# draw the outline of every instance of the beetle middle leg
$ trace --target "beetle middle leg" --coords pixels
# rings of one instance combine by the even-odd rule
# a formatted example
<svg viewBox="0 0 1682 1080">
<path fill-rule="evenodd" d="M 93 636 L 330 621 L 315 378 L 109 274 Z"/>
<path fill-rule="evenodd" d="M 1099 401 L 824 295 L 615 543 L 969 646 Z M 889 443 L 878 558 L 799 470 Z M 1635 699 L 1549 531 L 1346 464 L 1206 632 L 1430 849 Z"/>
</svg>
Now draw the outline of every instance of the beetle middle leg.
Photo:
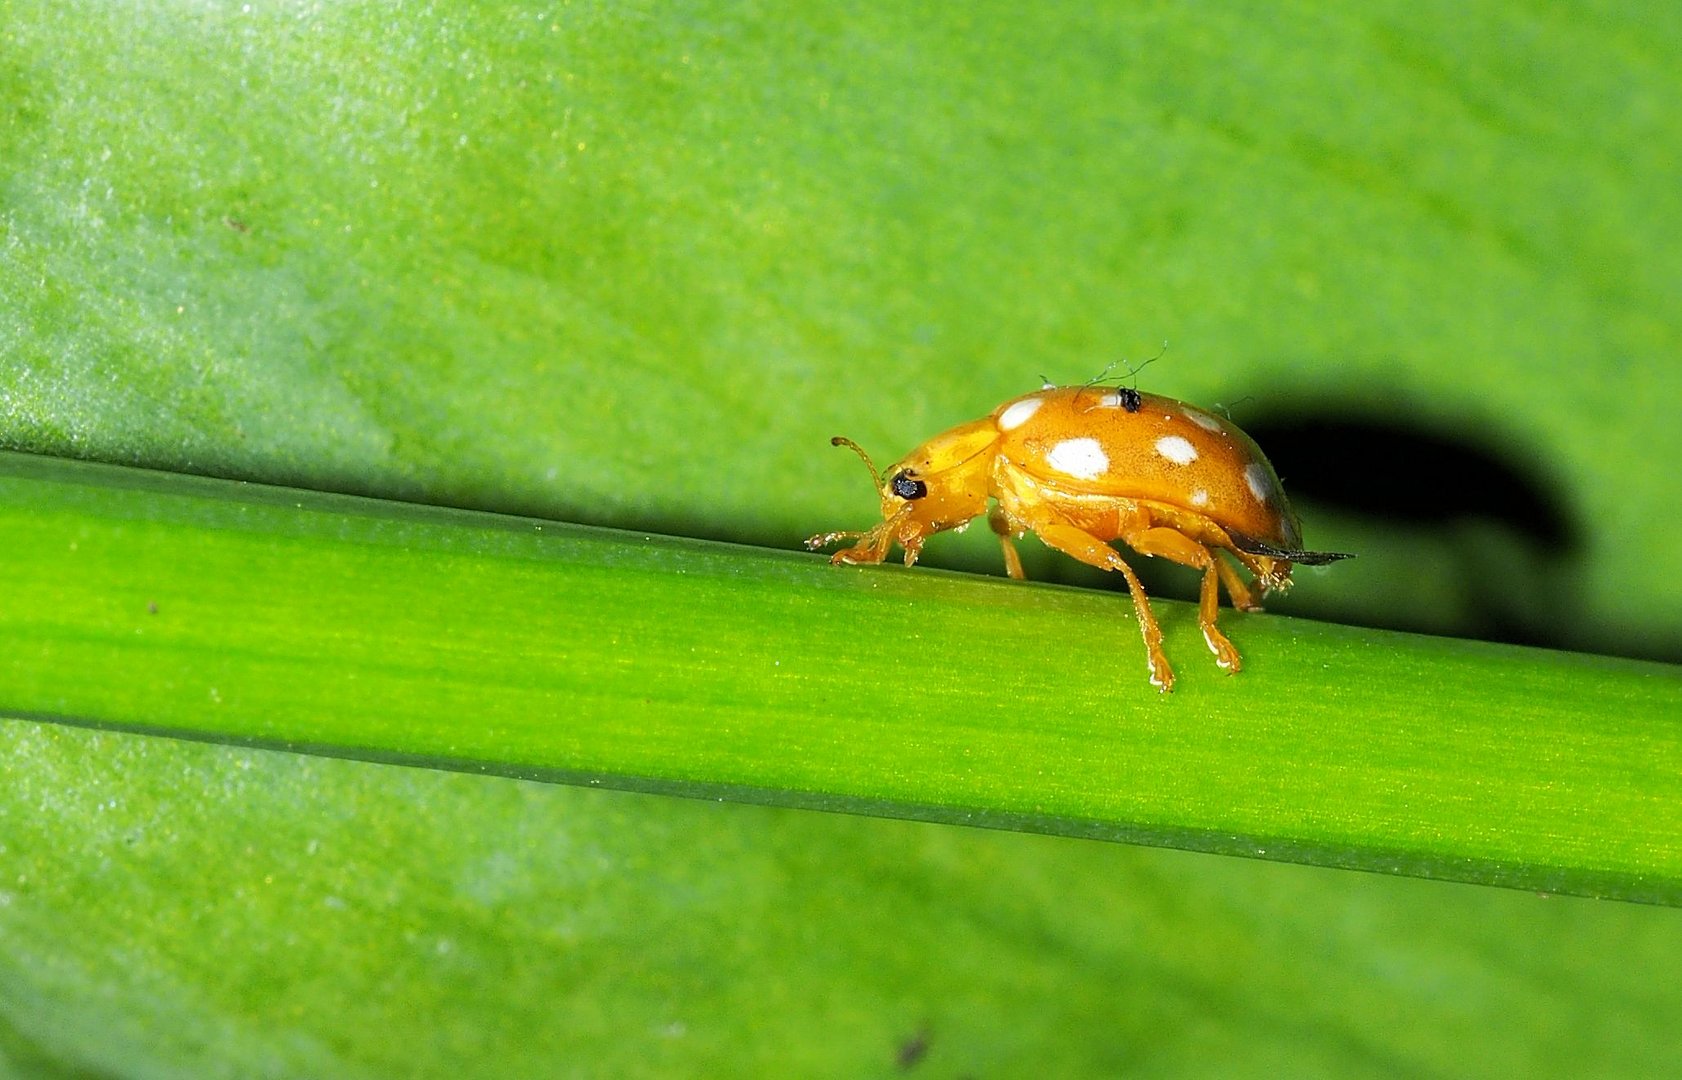
<svg viewBox="0 0 1682 1080">
<path fill-rule="evenodd" d="M 1127 582 L 1146 649 L 1151 682 L 1165 692 L 1172 690 L 1175 676 L 1162 648 L 1162 634 L 1141 583 L 1132 569 L 1117 551 L 1104 541 L 1075 526 L 1061 521 L 1046 520 L 1043 516 L 1031 522 L 1032 529 L 1047 545 L 1079 560 L 1102 569 L 1121 572 Z"/>
<path fill-rule="evenodd" d="M 1002 508 L 995 504 L 987 514 L 989 526 L 999 539 L 1007 572 L 1010 577 L 1017 580 L 1025 580 L 1025 573 L 1014 540 L 1017 532 Z"/>
<path fill-rule="evenodd" d="M 1239 653 L 1217 626 L 1221 564 L 1214 552 L 1174 529 L 1154 527 L 1123 534 L 1122 540 L 1141 553 L 1150 556 L 1160 556 L 1203 571 L 1199 610 L 1199 624 L 1208 646 L 1215 655 L 1219 666 L 1231 673 L 1238 672 L 1242 665 Z"/>
</svg>

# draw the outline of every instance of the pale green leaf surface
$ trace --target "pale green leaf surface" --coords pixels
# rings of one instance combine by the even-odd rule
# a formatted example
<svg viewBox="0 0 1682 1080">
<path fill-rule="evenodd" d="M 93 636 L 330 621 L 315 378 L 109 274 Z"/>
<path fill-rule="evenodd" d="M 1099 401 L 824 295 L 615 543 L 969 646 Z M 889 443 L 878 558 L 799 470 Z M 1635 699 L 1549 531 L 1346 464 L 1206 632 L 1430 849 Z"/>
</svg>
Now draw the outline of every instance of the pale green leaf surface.
<svg viewBox="0 0 1682 1080">
<path fill-rule="evenodd" d="M 1375 1079 L 1403 1074 L 1655 1075 L 1679 1052 L 1670 961 L 1682 948 L 1675 911 L 1046 837 L 600 791 L 5 722 L 4 1002 L 0 1047 L 9 1062 L 55 1061 L 60 1073 L 16 1067 L 24 1075 L 213 1076 L 738 1075 L 742 1073 L 894 1077 L 899 1048 L 926 1031 L 928 1074 L 1211 1075 L 1243 1060 L 1260 1072 Z"/>
</svg>

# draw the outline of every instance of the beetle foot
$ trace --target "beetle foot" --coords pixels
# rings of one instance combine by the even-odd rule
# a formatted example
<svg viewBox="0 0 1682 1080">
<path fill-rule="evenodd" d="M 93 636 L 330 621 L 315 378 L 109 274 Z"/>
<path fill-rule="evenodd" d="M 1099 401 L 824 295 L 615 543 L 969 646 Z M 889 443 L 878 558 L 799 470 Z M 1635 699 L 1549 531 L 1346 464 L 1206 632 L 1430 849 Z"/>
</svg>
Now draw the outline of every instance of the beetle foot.
<svg viewBox="0 0 1682 1080">
<path fill-rule="evenodd" d="M 1214 626 L 1205 626 L 1203 632 L 1207 645 L 1215 655 L 1218 666 L 1230 673 L 1241 671 L 1242 663 L 1239 653 L 1229 640 Z"/>
</svg>

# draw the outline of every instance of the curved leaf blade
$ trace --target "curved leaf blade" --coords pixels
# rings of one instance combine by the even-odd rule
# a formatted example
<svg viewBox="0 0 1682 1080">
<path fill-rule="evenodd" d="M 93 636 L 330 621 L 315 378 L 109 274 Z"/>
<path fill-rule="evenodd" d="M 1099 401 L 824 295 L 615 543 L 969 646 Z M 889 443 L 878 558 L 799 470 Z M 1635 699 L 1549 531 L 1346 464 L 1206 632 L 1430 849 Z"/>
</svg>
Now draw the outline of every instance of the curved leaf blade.
<svg viewBox="0 0 1682 1080">
<path fill-rule="evenodd" d="M 1669 666 L 1227 614 L 1249 667 L 1232 679 L 1213 668 L 1184 605 L 1165 605 L 1168 644 L 1183 680 L 1171 697 L 1149 688 L 1126 605 L 1110 594 L 893 568 L 835 569 L 813 556 L 9 455 L 0 480 L 0 526 L 10 538 L 11 616 L 1 630 L 0 713 L 622 788 L 1040 831 L 1661 903 L 1682 903 L 1681 671 Z"/>
</svg>

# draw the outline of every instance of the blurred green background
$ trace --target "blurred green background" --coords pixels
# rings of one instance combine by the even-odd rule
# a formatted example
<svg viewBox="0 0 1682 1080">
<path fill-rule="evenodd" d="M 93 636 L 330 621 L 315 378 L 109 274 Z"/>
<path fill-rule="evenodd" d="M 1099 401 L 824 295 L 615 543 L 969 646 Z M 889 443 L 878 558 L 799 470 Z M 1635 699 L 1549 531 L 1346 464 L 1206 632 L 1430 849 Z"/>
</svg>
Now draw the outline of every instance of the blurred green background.
<svg viewBox="0 0 1682 1080">
<path fill-rule="evenodd" d="M 777 546 L 875 516 L 862 468 L 826 440 L 847 433 L 886 459 L 1040 381 L 1074 382 L 1171 345 L 1140 385 L 1231 412 L 1271 447 L 1316 545 L 1363 556 L 1301 577 L 1281 611 L 1682 660 L 1679 296 L 1682 292 L 1682 15 L 1667 5 L 1225 5 L 652 5 L 0 4 L 0 447 Z M 1680 1052 L 1677 913 L 1033 837 L 615 794 L 5 722 L 0 737 L 0 1063 L 41 1076 L 501 1074 L 1228 1075 L 1236 1061 L 1295 1075 L 1652 1073 Z M 998 572 L 985 530 L 931 544 L 928 561 Z M 1089 581 L 1035 550 L 1035 576 Z"/>
</svg>

